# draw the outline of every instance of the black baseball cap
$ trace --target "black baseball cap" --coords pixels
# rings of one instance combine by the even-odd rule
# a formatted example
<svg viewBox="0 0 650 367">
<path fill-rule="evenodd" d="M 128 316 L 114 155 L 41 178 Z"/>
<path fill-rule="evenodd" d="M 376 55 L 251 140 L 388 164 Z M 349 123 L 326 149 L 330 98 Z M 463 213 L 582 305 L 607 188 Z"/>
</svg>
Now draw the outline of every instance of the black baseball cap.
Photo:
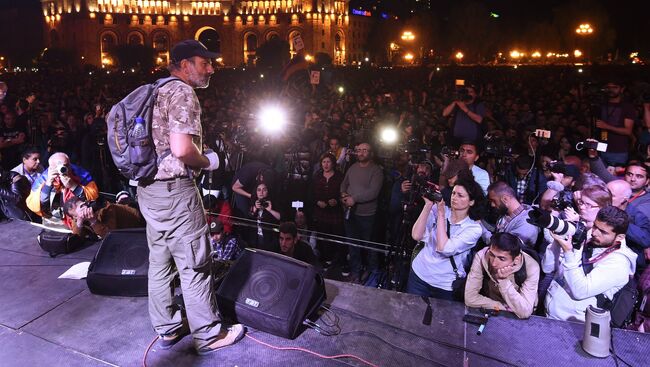
<svg viewBox="0 0 650 367">
<path fill-rule="evenodd" d="M 206 46 L 204 46 L 200 41 L 190 39 L 190 40 L 181 41 L 174 46 L 171 51 L 171 60 L 173 63 L 177 63 L 181 61 L 195 56 L 199 56 L 209 58 L 216 58 L 221 55 L 218 53 L 209 51 Z"/>
<path fill-rule="evenodd" d="M 219 219 L 215 218 L 211 218 L 211 220 L 209 223 L 209 231 L 211 234 L 214 233 L 222 233 L 224 229 L 223 223 Z"/>
</svg>

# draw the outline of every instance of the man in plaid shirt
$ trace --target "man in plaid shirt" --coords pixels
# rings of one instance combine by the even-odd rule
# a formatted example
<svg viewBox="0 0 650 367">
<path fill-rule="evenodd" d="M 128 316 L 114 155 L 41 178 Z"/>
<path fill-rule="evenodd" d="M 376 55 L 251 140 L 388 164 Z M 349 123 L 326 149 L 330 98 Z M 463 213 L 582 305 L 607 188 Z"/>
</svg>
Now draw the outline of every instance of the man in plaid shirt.
<svg viewBox="0 0 650 367">
<path fill-rule="evenodd" d="M 213 260 L 234 260 L 238 258 L 241 252 L 241 248 L 237 236 L 231 236 L 225 233 L 223 223 L 218 218 L 213 217 L 209 218 L 210 228 L 210 240 L 213 252 Z"/>
</svg>

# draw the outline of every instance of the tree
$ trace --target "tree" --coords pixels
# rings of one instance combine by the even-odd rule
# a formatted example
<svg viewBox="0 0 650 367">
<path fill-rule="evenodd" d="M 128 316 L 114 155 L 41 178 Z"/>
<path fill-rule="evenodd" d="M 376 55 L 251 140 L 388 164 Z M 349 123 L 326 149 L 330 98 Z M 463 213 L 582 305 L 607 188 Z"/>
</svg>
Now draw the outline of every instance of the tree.
<svg viewBox="0 0 650 367">
<path fill-rule="evenodd" d="M 137 68 L 145 70 L 149 70 L 153 68 L 154 64 L 154 52 L 153 48 L 142 45 L 119 45 L 109 52 L 117 59 L 117 61 L 120 67 L 125 68 Z"/>
<path fill-rule="evenodd" d="M 257 59 L 256 63 L 258 67 L 280 69 L 289 60 L 290 52 L 289 43 L 278 38 L 274 38 L 265 42 L 256 49 L 256 55 Z"/>
<path fill-rule="evenodd" d="M 317 52 L 314 56 L 314 60 L 315 66 L 320 68 L 323 67 L 328 67 L 332 65 L 332 58 L 329 54 L 322 52 Z"/>
<path fill-rule="evenodd" d="M 76 60 L 72 51 L 68 49 L 60 48 L 47 48 L 37 59 L 37 64 L 39 68 L 49 69 L 60 70 L 73 66 Z"/>
</svg>

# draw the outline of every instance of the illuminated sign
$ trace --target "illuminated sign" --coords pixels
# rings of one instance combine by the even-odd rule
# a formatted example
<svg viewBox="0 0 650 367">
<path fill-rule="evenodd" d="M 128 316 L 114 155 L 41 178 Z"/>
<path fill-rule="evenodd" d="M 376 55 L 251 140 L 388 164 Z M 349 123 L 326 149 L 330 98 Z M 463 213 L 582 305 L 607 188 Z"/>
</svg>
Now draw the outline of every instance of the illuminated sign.
<svg viewBox="0 0 650 367">
<path fill-rule="evenodd" d="M 361 16 L 370 17 L 372 16 L 372 13 L 369 11 L 362 10 L 352 9 L 352 14 Z"/>
</svg>

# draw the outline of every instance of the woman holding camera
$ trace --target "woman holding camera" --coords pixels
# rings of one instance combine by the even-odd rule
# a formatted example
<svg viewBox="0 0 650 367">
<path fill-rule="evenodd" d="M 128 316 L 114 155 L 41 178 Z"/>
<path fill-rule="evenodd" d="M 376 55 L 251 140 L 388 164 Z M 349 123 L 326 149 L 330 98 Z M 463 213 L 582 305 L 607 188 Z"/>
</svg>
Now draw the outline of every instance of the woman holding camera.
<svg viewBox="0 0 650 367">
<path fill-rule="evenodd" d="M 280 213 L 273 209 L 272 202 L 269 197 L 269 190 L 266 184 L 261 183 L 257 185 L 255 192 L 251 197 L 251 202 L 250 215 L 256 222 L 255 234 L 251 235 L 249 240 L 252 247 L 270 251 L 277 251 L 278 245 L 273 229 L 268 228 L 269 224 L 274 225 L 279 224 L 280 218 Z"/>
<path fill-rule="evenodd" d="M 482 216 L 485 205 L 485 197 L 481 188 L 475 181 L 462 178 L 457 181 L 453 189 L 449 207 L 441 200 L 435 203 L 424 196 L 425 205 L 412 230 L 412 237 L 417 241 L 422 241 L 426 244 L 413 261 L 406 289 L 408 293 L 441 299 L 454 300 L 452 290 L 452 284 L 458 277 L 462 278 L 466 276 L 466 268 L 470 261 L 469 257 L 471 248 L 475 246 L 481 236 L 482 228 L 478 221 Z M 452 256 L 457 268 L 455 272 L 451 260 Z"/>
</svg>

